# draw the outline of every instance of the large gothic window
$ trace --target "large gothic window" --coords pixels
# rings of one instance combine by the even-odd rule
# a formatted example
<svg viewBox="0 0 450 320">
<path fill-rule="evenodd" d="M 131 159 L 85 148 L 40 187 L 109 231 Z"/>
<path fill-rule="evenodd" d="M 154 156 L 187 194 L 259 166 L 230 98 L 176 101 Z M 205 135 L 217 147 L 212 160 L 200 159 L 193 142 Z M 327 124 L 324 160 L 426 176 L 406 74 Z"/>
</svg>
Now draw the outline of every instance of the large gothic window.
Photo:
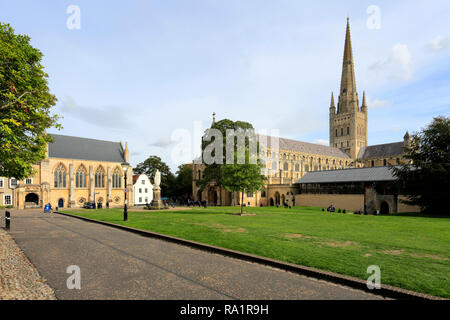
<svg viewBox="0 0 450 320">
<path fill-rule="evenodd" d="M 118 168 L 116 168 L 113 173 L 112 178 L 112 187 L 115 188 L 121 188 L 121 170 Z"/>
<path fill-rule="evenodd" d="M 99 167 L 96 172 L 95 175 L 95 187 L 98 188 L 104 188 L 105 186 L 105 182 L 104 184 L 105 178 L 104 180 L 105 176 L 104 171 L 102 167 Z"/>
<path fill-rule="evenodd" d="M 55 170 L 54 173 L 54 187 L 57 188 L 66 188 L 66 172 L 65 167 L 61 164 L 59 164 Z"/>
<path fill-rule="evenodd" d="M 288 163 L 284 163 L 284 171 L 288 171 Z"/>
<path fill-rule="evenodd" d="M 86 188 L 86 175 L 87 177 L 86 168 L 85 170 L 84 166 L 80 166 L 77 171 L 76 174 L 76 188 Z"/>
</svg>

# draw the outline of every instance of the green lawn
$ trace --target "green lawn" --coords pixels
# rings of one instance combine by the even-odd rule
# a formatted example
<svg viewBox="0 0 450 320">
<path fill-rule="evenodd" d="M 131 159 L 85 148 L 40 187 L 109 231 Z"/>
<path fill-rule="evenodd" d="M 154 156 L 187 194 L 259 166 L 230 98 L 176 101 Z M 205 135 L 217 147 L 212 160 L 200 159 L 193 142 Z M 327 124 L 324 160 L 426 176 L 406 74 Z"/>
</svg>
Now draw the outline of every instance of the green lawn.
<svg viewBox="0 0 450 320">
<path fill-rule="evenodd" d="M 382 273 L 382 283 L 433 295 L 450 298 L 450 218 L 431 218 L 412 215 L 364 216 L 323 213 L 317 208 L 297 207 L 291 210 L 282 208 L 248 208 L 247 213 L 257 214 L 253 216 L 234 216 L 226 213 L 238 212 L 238 208 L 199 208 L 183 211 L 151 212 L 129 212 L 129 220 L 126 224 L 122 220 L 123 214 L 121 209 L 89 210 L 67 210 L 66 212 L 100 220 L 116 223 L 222 247 L 272 258 L 292 263 L 331 271 L 364 279 L 369 276 L 365 273 L 369 265 L 379 265 Z"/>
</svg>

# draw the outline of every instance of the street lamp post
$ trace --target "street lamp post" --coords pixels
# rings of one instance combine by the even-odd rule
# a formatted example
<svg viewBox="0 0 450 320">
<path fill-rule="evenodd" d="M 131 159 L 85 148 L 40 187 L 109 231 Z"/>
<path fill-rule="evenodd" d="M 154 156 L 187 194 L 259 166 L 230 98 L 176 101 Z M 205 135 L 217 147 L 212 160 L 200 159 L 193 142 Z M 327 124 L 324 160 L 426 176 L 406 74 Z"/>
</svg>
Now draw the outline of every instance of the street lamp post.
<svg viewBox="0 0 450 320">
<path fill-rule="evenodd" d="M 124 177 L 125 187 L 124 192 L 125 196 L 124 201 L 124 221 L 128 221 L 128 217 L 127 202 L 127 173 L 129 166 L 130 165 L 126 162 L 125 162 L 121 164 L 121 165 L 124 172 Z"/>
</svg>

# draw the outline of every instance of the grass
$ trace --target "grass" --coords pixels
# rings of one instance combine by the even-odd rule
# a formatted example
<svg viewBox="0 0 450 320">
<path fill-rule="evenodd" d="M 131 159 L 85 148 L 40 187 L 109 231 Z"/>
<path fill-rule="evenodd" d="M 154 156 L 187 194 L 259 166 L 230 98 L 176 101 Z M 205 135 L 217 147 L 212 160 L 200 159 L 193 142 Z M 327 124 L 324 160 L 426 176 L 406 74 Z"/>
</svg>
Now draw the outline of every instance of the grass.
<svg viewBox="0 0 450 320">
<path fill-rule="evenodd" d="M 317 268 L 364 279 L 368 279 L 367 266 L 378 265 L 381 269 L 381 279 L 383 283 L 423 293 L 450 298 L 450 218 L 433 218 L 414 215 L 366 216 L 323 213 L 318 208 L 304 207 L 297 207 L 292 209 L 276 208 L 246 208 L 247 212 L 256 215 L 250 216 L 236 216 L 228 213 L 238 213 L 238 208 L 199 208 L 182 211 L 153 212 L 149 211 L 129 212 L 129 221 L 124 224 L 122 209 L 86 210 L 68 210 L 65 212 L 100 220 L 156 232 L 297 264 Z"/>
</svg>

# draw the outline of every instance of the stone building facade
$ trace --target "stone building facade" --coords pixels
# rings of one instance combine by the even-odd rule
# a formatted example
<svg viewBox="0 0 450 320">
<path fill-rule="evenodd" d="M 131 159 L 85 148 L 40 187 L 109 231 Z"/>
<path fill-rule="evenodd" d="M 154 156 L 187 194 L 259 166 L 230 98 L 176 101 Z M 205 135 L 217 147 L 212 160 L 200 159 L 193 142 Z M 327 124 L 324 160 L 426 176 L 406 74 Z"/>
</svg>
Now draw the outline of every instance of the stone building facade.
<svg viewBox="0 0 450 320">
<path fill-rule="evenodd" d="M 53 142 L 48 144 L 48 149 L 46 158 L 34 166 L 35 174 L 21 181 L 16 181 L 15 185 L 6 184 L 7 188 L 2 189 L 0 183 L 0 194 L 11 196 L 12 205 L 18 209 L 31 208 L 40 208 L 49 203 L 54 207 L 66 207 L 70 208 L 83 207 L 86 202 L 95 202 L 98 206 L 99 202 L 105 208 L 107 201 L 110 207 L 120 207 L 124 205 L 124 190 L 126 186 L 128 193 L 128 204 L 133 206 L 132 185 L 132 167 L 127 170 L 127 187 L 124 183 L 124 173 L 121 167 L 122 162 L 129 162 L 129 151 L 127 145 L 123 146 L 122 143 L 66 136 L 53 134 Z M 0 180 L 9 181 L 12 179 L 0 178 Z"/>
<path fill-rule="evenodd" d="M 331 103 L 329 109 L 329 131 L 330 145 L 326 146 L 282 138 L 278 138 L 277 148 L 271 148 L 271 137 L 263 138 L 260 142 L 263 146 L 267 158 L 265 172 L 267 182 L 265 190 L 254 194 L 244 194 L 244 204 L 252 206 L 268 206 L 280 204 L 295 204 L 295 194 L 298 194 L 298 187 L 293 185 L 308 172 L 394 165 L 404 161 L 403 156 L 405 148 L 409 146 L 410 142 L 409 133 L 405 135 L 404 141 L 380 145 L 368 146 L 368 109 L 365 91 L 360 105 L 356 84 L 349 20 L 347 21 L 340 91 L 336 108 L 334 93 L 331 94 Z M 206 200 L 209 205 L 236 205 L 240 203 L 240 193 L 232 194 L 216 186 L 213 181 L 205 190 L 200 190 L 196 183 L 201 177 L 205 165 L 193 163 L 193 200 Z"/>
</svg>

